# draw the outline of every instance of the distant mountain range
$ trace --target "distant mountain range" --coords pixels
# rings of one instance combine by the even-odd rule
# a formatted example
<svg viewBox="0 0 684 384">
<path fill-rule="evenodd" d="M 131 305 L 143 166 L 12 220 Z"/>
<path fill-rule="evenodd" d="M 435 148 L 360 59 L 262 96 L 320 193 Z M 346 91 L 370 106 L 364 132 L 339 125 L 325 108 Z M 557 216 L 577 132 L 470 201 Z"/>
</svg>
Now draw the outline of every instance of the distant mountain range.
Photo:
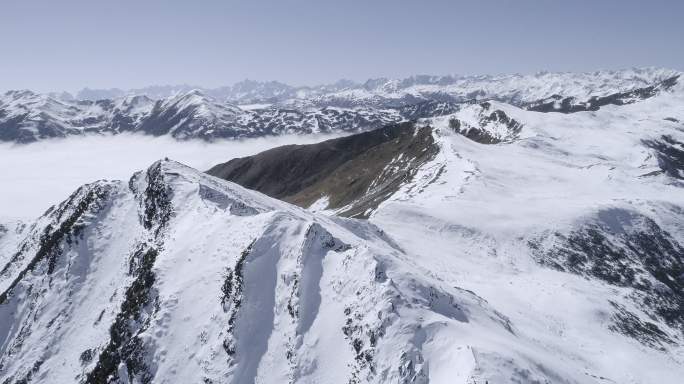
<svg viewBox="0 0 684 384">
<path fill-rule="evenodd" d="M 633 87 L 645 87 L 659 80 L 678 75 L 677 71 L 658 68 L 636 68 L 634 69 L 585 73 L 564 73 L 542 72 L 532 75 L 509 74 L 503 75 L 458 76 L 417 75 L 402 79 L 376 78 L 361 82 L 341 80 L 334 83 L 315 86 L 294 86 L 276 81 L 262 81 L 246 80 L 227 86 L 212 88 L 188 85 L 160 85 L 134 89 L 96 89 L 84 88 L 73 96 L 67 93 L 62 94 L 61 98 L 93 101 L 119 98 L 131 95 L 144 95 L 153 99 L 163 99 L 196 90 L 221 102 L 238 104 L 303 102 L 322 103 L 328 106 L 336 100 L 340 102 L 367 102 L 374 98 L 399 99 L 408 94 L 423 96 L 433 93 L 443 93 L 457 99 L 499 98 L 517 102 L 535 101 L 556 94 L 584 98 L 597 94 L 606 95 Z"/>
<path fill-rule="evenodd" d="M 315 87 L 295 87 L 276 82 L 243 81 L 232 86 L 209 89 L 198 89 L 187 86 L 160 86 L 126 91 L 118 90 L 82 90 L 75 99 L 65 94 L 38 94 L 27 90 L 7 92 L 0 96 L 0 141 L 25 143 L 43 139 L 92 133 L 113 134 L 124 132 L 138 132 L 157 136 L 168 135 L 178 139 L 200 138 L 209 141 L 219 138 L 239 138 L 286 134 L 300 134 L 324 132 L 355 132 L 375 129 L 388 124 L 455 113 L 463 104 L 493 100 L 536 111 L 569 113 L 596 109 L 609 104 L 622 105 L 645 99 L 672 88 L 678 83 L 681 73 L 673 70 L 648 68 L 588 73 L 540 73 L 533 75 L 467 76 L 415 76 L 400 80 L 372 79 L 362 84 L 346 81 Z"/>
</svg>

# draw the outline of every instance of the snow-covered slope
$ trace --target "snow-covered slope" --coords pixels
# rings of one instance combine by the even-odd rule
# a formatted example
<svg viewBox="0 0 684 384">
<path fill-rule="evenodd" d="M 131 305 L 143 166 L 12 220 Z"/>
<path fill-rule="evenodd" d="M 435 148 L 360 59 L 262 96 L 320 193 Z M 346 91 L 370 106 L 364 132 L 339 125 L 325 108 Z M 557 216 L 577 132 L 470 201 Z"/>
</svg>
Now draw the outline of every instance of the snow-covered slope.
<svg viewBox="0 0 684 384">
<path fill-rule="evenodd" d="M 455 127 L 453 119 L 460 119 L 485 132 L 503 132 L 480 122 L 482 107 L 473 105 L 473 113 L 459 113 L 422 122 L 432 127 L 440 151 L 433 161 L 423 166 L 414 180 L 378 207 L 370 219 L 425 266 L 445 281 L 476 292 L 509 318 L 519 338 L 535 338 L 561 366 L 574 367 L 573 374 L 545 378 L 550 382 L 679 383 L 684 372 L 684 253 L 684 96 L 676 92 L 626 106 L 609 106 L 594 112 L 582 112 L 571 115 L 538 113 L 492 102 L 489 108 L 503 111 L 520 125 L 516 138 L 495 143 L 475 139 Z M 489 383 L 516 382 L 510 377 L 490 376 Z M 487 346 L 472 346 L 476 356 L 489 354 Z M 519 382 L 536 382 L 533 377 L 526 377 Z"/>
<path fill-rule="evenodd" d="M 474 339 L 494 339 L 502 356 L 516 359 L 529 353 L 513 349 L 517 333 L 506 317 L 475 294 L 446 283 L 419 267 L 393 241 L 369 223 L 316 215 L 169 161 L 160 161 L 126 181 L 102 181 L 84 186 L 32 225 L 0 274 L 0 377 L 4 383 L 53 382 L 188 382 L 237 383 L 260 382 L 424 382 L 453 377 L 455 362 L 462 380 L 471 376 L 475 362 L 470 345 Z"/>
<path fill-rule="evenodd" d="M 475 292 L 511 321 L 517 342 L 515 352 L 528 351 L 528 356 L 503 356 L 501 347 L 479 339 L 467 342 L 476 362 L 467 369 L 471 380 L 454 382 L 645 383 L 678 383 L 684 371 L 684 137 L 684 96 L 678 88 L 637 103 L 605 106 L 599 110 L 567 114 L 532 111 L 495 101 L 466 104 L 453 114 L 418 121 L 412 132 L 416 138 L 430 131 L 433 139 L 416 141 L 410 152 L 393 140 L 371 148 L 328 173 L 338 174 L 345 169 L 344 185 L 371 185 L 340 209 L 333 203 L 344 188 L 317 188 L 318 195 L 306 200 L 291 199 L 310 189 L 306 182 L 311 175 L 290 173 L 289 186 L 298 186 L 282 196 L 315 211 L 331 214 L 348 212 L 356 206 L 366 207 L 364 200 L 387 171 L 393 169 L 396 161 L 384 162 L 380 155 L 390 150 L 394 159 L 408 158 L 400 185 L 368 212 L 370 222 L 382 229 L 409 256 L 416 270 L 426 270 L 445 283 Z M 273 181 L 268 172 L 259 172 L 256 159 L 267 160 L 279 153 L 293 170 L 318 168 L 295 160 L 298 153 L 324 161 L 324 151 L 343 142 L 339 139 L 305 147 L 274 149 L 257 156 L 228 162 L 229 178 L 248 184 L 251 180 L 242 176 L 257 176 L 256 189 Z M 437 151 L 412 170 L 409 153 L 432 152 L 437 145 Z M 453 361 L 452 376 L 462 367 Z M 379 160 L 382 172 L 371 172 Z M 352 143 L 358 135 L 343 139 Z M 430 376 L 431 382 L 439 382 L 436 376 Z"/>
</svg>

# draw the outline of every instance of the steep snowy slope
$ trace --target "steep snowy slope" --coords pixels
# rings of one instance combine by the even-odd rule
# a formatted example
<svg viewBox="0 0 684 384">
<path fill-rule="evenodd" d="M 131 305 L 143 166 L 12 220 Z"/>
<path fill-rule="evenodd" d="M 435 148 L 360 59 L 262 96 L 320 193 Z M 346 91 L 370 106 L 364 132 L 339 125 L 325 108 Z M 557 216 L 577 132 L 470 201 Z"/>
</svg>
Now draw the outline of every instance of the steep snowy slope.
<svg viewBox="0 0 684 384">
<path fill-rule="evenodd" d="M 85 186 L 33 224 L 0 274 L 0 377 L 3 383 L 203 382 L 208 383 L 292 382 L 305 383 L 372 382 L 469 382 L 480 373 L 472 346 L 481 343 L 496 351 L 489 361 L 488 373 L 506 376 L 515 375 L 515 368 L 497 361 L 517 362 L 539 377 L 568 374 L 565 367 L 534 368 L 543 357 L 535 340 L 520 338 L 512 322 L 474 293 L 447 283 L 423 268 L 372 224 L 317 215 L 205 175 L 174 162 L 162 161 L 133 176 L 129 182 L 102 181 Z"/>
</svg>

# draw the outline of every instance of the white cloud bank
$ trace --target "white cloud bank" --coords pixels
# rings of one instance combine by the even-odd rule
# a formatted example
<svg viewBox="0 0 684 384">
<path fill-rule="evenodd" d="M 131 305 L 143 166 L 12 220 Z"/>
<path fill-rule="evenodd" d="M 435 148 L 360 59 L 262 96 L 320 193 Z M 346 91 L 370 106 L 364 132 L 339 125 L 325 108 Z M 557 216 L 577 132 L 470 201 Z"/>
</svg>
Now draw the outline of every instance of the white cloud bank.
<svg viewBox="0 0 684 384">
<path fill-rule="evenodd" d="M 154 161 L 166 157 L 179 161 L 200 170 L 206 170 L 215 164 L 235 158 L 254 154 L 273 147 L 289 144 L 308 144 L 328 139 L 334 136 L 310 135 L 286 136 L 252 139 L 238 141 L 228 140 L 209 143 L 198 141 L 180 142 L 170 138 L 123 134 L 115 136 L 97 136 L 50 140 L 26 145 L 0 144 L 0 218 L 14 218 L 31 219 L 41 214 L 52 205 L 60 202 L 70 195 L 80 185 L 101 179 L 127 180 L 135 171 L 147 168 Z"/>
</svg>

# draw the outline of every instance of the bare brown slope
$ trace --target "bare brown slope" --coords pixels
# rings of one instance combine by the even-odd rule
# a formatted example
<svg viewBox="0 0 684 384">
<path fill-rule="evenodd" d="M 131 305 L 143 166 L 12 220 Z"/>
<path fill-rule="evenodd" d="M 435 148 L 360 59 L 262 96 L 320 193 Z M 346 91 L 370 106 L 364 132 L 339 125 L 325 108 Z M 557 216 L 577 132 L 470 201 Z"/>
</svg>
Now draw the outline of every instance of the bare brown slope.
<svg viewBox="0 0 684 384">
<path fill-rule="evenodd" d="M 370 212 L 399 188 L 403 183 L 411 179 L 418 167 L 434 157 L 438 150 L 429 127 L 418 128 L 411 122 L 385 126 L 380 129 L 309 145 L 292 145 L 275 148 L 252 156 L 236 159 L 212 167 L 207 173 L 306 208 L 322 197 L 328 197 L 328 209 L 340 209 L 340 215 L 352 217 L 367 217 Z"/>
</svg>

